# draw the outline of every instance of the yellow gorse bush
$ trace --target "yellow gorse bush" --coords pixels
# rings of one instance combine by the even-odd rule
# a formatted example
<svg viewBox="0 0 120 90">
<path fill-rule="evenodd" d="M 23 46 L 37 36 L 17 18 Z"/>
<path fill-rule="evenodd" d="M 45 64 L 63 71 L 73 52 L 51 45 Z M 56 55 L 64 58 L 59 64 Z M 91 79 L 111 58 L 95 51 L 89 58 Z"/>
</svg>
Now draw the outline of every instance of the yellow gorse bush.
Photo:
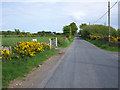
<svg viewBox="0 0 120 90">
<path fill-rule="evenodd" d="M 90 35 L 90 38 L 94 40 L 98 40 L 103 39 L 103 37 L 95 35 Z"/>
<path fill-rule="evenodd" d="M 19 42 L 19 44 L 15 47 L 14 48 L 16 51 L 23 55 L 34 56 L 35 56 L 36 51 L 37 52 L 41 52 L 45 50 L 46 49 L 50 48 L 50 45 L 46 43 L 42 43 L 42 44 L 39 42 L 30 41 L 32 42 L 27 42 L 21 41 L 23 42 Z"/>
<path fill-rule="evenodd" d="M 13 47 L 13 51 L 12 49 L 13 53 L 11 54 L 9 50 L 6 49 L 1 51 L 2 57 L 2 61 L 11 60 L 11 58 L 20 59 L 22 57 L 27 56 L 31 56 L 29 57 L 35 56 L 35 53 L 38 52 L 42 52 L 47 49 L 50 49 L 50 45 L 46 43 L 41 42 L 43 43 L 38 42 L 30 41 L 32 42 L 27 42 L 21 41 L 23 42 L 19 42 L 19 44 L 17 46 Z"/>
<path fill-rule="evenodd" d="M 1 54 L 3 55 L 7 54 L 5 55 L 10 55 L 10 54 L 9 50 L 5 49 L 3 50 L 2 50 Z"/>
<path fill-rule="evenodd" d="M 11 60 L 10 55 L 10 51 L 6 49 L 5 49 L 1 51 L 2 59 L 2 61 Z"/>
<path fill-rule="evenodd" d="M 25 35 L 20 34 L 19 37 L 23 37 Z"/>
<path fill-rule="evenodd" d="M 90 35 L 90 38 L 94 40 L 104 39 L 104 37 L 94 35 Z M 120 41 L 120 37 L 118 37 L 116 38 L 112 36 L 110 39 L 112 41 L 116 42 Z"/>
</svg>

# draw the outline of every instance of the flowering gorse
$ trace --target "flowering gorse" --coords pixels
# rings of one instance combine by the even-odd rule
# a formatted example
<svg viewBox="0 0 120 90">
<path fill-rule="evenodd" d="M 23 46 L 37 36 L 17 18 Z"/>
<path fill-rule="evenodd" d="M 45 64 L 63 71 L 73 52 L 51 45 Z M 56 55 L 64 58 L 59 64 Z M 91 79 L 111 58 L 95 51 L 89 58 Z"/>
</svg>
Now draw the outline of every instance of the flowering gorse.
<svg viewBox="0 0 120 90">
<path fill-rule="evenodd" d="M 94 40 L 103 40 L 105 38 L 100 36 L 94 35 L 90 35 L 89 37 Z M 115 37 L 112 36 L 110 39 L 110 41 L 112 41 L 116 42 L 120 41 L 120 37 L 115 38 Z"/>
<path fill-rule="evenodd" d="M 47 49 L 50 49 L 50 45 L 46 43 L 41 42 L 43 43 L 38 42 L 30 41 L 32 42 L 27 42 L 21 41 L 23 42 L 19 42 L 19 44 L 17 46 L 13 47 L 13 52 L 10 56 L 10 54 L 9 50 L 6 50 L 2 51 L 2 56 L 4 60 L 11 60 L 11 57 L 13 59 L 14 58 L 18 60 L 22 57 L 22 58 L 26 56 L 32 57 L 35 56 L 35 53 L 40 52 L 40 53 Z"/>
<path fill-rule="evenodd" d="M 1 51 L 2 59 L 2 61 L 11 60 L 10 55 L 10 51 L 6 49 L 5 49 Z"/>
<path fill-rule="evenodd" d="M 35 56 L 36 51 L 37 52 L 41 52 L 45 50 L 45 49 L 49 49 L 50 47 L 50 45 L 42 42 L 42 44 L 39 42 L 30 41 L 32 42 L 27 42 L 21 41 L 23 42 L 19 42 L 19 44 L 15 47 L 13 48 L 21 55 L 23 55 L 32 56 L 30 57 Z"/>
</svg>

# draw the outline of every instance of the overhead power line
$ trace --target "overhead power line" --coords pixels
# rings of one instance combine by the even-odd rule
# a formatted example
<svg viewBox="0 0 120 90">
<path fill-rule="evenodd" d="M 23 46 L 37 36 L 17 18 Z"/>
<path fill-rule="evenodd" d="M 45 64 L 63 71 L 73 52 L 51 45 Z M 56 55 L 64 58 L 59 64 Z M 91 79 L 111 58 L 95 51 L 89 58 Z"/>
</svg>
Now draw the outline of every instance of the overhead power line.
<svg viewBox="0 0 120 90">
<path fill-rule="evenodd" d="M 103 14 L 100 18 L 95 21 L 95 24 L 97 22 L 105 16 L 108 12 L 107 10 L 105 13 L 106 14 Z M 111 10 L 119 1 L 120 0 L 116 1 L 110 9 Z"/>
</svg>

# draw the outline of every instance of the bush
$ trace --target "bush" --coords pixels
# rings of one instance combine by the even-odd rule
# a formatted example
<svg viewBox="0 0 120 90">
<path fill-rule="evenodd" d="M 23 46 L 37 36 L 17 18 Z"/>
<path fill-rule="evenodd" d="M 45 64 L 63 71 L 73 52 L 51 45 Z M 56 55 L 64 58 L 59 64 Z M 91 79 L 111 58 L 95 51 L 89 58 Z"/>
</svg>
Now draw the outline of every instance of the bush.
<svg viewBox="0 0 120 90">
<path fill-rule="evenodd" d="M 81 35 L 85 37 L 89 36 L 90 35 L 94 35 L 104 37 L 108 37 L 109 33 L 108 28 L 108 26 L 100 25 L 89 25 L 85 26 L 81 32 Z M 111 37 L 114 36 L 112 37 L 117 37 L 117 32 L 114 28 L 110 27 Z"/>
<path fill-rule="evenodd" d="M 31 37 L 30 33 L 28 36 L 29 37 Z"/>
<path fill-rule="evenodd" d="M 36 37 L 36 35 L 31 35 L 31 37 Z"/>
<path fill-rule="evenodd" d="M 67 45 L 71 42 L 69 40 L 65 40 L 62 38 L 58 38 L 58 46 L 60 47 L 64 47 L 69 46 Z"/>
<path fill-rule="evenodd" d="M 70 37 L 67 41 L 64 36 L 64 38 L 60 38 L 59 36 L 58 41 L 58 46 L 61 47 L 66 47 L 72 42 L 73 42 L 74 39 L 70 39 Z M 71 38 L 72 38 L 72 37 L 71 36 Z"/>
<path fill-rule="evenodd" d="M 50 45 L 46 43 L 41 42 L 43 43 L 42 44 L 39 42 L 30 41 L 32 42 L 27 42 L 21 41 L 23 42 L 18 42 L 20 43 L 16 46 L 13 46 L 12 49 L 12 53 L 10 54 L 11 53 L 7 50 L 6 49 L 2 51 L 2 57 L 3 57 L 2 61 L 10 60 L 14 59 L 18 60 L 21 59 L 22 60 L 24 58 L 29 56 L 30 57 L 36 56 L 35 55 L 35 53 L 40 52 L 40 53 L 48 49 L 50 49 Z"/>
<path fill-rule="evenodd" d="M 52 35 L 55 37 L 56 37 L 56 35 Z"/>
<path fill-rule="evenodd" d="M 2 61 L 11 60 L 10 55 L 10 51 L 6 49 L 4 50 L 2 50 L 1 53 L 2 57 Z"/>
<path fill-rule="evenodd" d="M 22 33 L 20 36 L 19 34 L 19 37 L 23 37 Z"/>
</svg>

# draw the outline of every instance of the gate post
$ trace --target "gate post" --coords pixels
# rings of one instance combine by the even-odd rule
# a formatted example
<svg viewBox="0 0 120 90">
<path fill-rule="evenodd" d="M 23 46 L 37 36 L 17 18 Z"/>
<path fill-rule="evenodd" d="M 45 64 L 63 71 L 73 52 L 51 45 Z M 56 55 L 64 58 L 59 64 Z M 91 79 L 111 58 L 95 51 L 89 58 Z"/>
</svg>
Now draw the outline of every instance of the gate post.
<svg viewBox="0 0 120 90">
<path fill-rule="evenodd" d="M 57 46 L 57 36 L 56 38 L 56 48 Z"/>
<path fill-rule="evenodd" d="M 52 42 L 50 38 L 49 40 L 50 50 L 52 46 L 52 44 L 51 46 Z"/>
</svg>

